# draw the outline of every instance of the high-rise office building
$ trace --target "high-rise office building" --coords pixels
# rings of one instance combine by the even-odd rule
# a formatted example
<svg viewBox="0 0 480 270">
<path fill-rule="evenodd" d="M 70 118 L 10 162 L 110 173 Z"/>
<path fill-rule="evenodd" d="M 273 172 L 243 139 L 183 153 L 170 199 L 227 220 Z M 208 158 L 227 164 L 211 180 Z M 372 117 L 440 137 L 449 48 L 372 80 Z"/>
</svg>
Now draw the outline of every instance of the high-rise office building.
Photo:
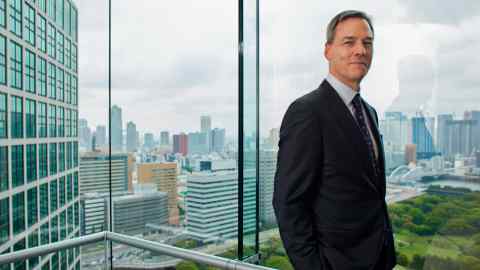
<svg viewBox="0 0 480 270">
<path fill-rule="evenodd" d="M 167 131 L 162 131 L 160 134 L 160 144 L 163 145 L 169 145 L 170 143 L 169 136 L 170 138 L 169 132 Z"/>
<path fill-rule="evenodd" d="M 122 151 L 123 149 L 123 141 L 122 110 L 119 106 L 115 105 L 113 105 L 111 109 L 111 134 L 112 138 L 111 139 L 112 151 Z"/>
<path fill-rule="evenodd" d="M 210 150 L 213 152 L 221 153 L 224 152 L 225 144 L 225 129 L 222 129 L 216 128 L 210 131 L 210 139 L 211 141 L 210 146 L 211 144 Z"/>
<path fill-rule="evenodd" d="M 207 133 L 203 132 L 190 132 L 192 133 L 188 133 L 188 153 L 191 154 L 207 154 L 209 151 L 209 145 Z"/>
<path fill-rule="evenodd" d="M 150 150 L 154 148 L 155 146 L 155 142 L 153 133 L 145 133 L 144 136 L 144 143 L 143 147 L 147 150 Z"/>
<path fill-rule="evenodd" d="M 385 151 L 392 152 L 397 152 L 404 153 L 405 145 L 412 142 L 412 122 L 408 120 L 408 118 L 400 112 L 386 112 L 384 119 L 380 120 L 380 130 L 383 135 L 383 143 L 385 147 Z"/>
<path fill-rule="evenodd" d="M 133 153 L 128 153 L 128 161 L 127 159 L 128 170 L 127 175 L 128 173 L 128 191 L 133 192 L 133 175 L 136 165 L 136 159 Z"/>
<path fill-rule="evenodd" d="M 206 145 L 207 148 L 206 152 L 208 152 L 212 151 L 212 147 L 211 132 L 212 128 L 211 127 L 211 118 L 212 117 L 204 115 L 206 116 L 201 116 L 201 128 L 200 132 L 205 134 L 207 142 Z"/>
<path fill-rule="evenodd" d="M 106 207 L 112 210 L 112 217 L 113 231 L 119 233 L 131 235 L 135 235 L 158 230 L 155 226 L 160 226 L 168 224 L 169 215 L 168 212 L 168 197 L 166 192 L 154 192 L 150 193 L 141 193 L 112 198 L 112 207 Z"/>
<path fill-rule="evenodd" d="M 103 125 L 98 125 L 96 128 L 95 137 L 96 135 L 96 142 L 97 146 L 102 147 L 106 146 L 107 142 L 106 127 Z"/>
<path fill-rule="evenodd" d="M 442 153 L 443 156 L 446 153 L 448 145 L 448 139 L 449 133 L 448 128 L 449 130 L 448 122 L 453 120 L 453 115 L 451 114 L 442 114 L 437 116 L 436 137 L 437 135 L 436 144 L 438 151 Z"/>
<path fill-rule="evenodd" d="M 7 253 L 72 238 L 79 235 L 78 156 L 79 143 L 78 136 L 78 42 L 77 30 L 78 12 L 75 4 L 70 0 L 44 1 L 13 0 L 15 1 L 0 1 L 0 148 L 0 254 Z M 33 258 L 2 266 L 9 269 L 39 269 L 53 265 L 61 265 L 67 268 L 80 267 L 80 253 L 78 248 Z M 53 6 L 59 6 L 54 13 Z"/>
<path fill-rule="evenodd" d="M 200 131 L 205 133 L 209 133 L 211 130 L 211 117 L 209 116 L 201 116 L 201 129 Z"/>
<path fill-rule="evenodd" d="M 259 175 L 259 185 L 260 195 L 259 193 L 260 203 L 259 207 L 260 213 L 260 221 L 262 225 L 272 225 L 276 224 L 276 220 L 274 212 L 272 203 L 273 199 L 273 195 L 274 179 L 276 169 L 277 161 L 277 150 L 265 150 L 260 152 Z"/>
<path fill-rule="evenodd" d="M 185 156 L 188 152 L 188 137 L 186 134 L 182 133 L 174 135 L 173 136 L 173 152 L 176 153 L 180 153 Z"/>
<path fill-rule="evenodd" d="M 87 234 L 97 232 L 106 229 L 105 224 L 108 224 L 105 207 L 105 199 L 109 198 L 110 192 L 109 156 L 107 153 L 95 152 L 86 152 L 81 155 L 80 160 L 80 188 L 79 190 L 81 198 L 82 214 L 81 225 L 82 233 Z M 125 195 L 128 190 L 128 154 L 112 154 L 111 177 L 111 192 L 113 197 Z"/>
<path fill-rule="evenodd" d="M 431 131 L 429 127 L 428 123 L 430 123 L 426 118 L 421 116 L 411 117 L 412 125 L 412 142 L 416 145 L 417 157 L 419 159 L 429 159 L 435 155 L 435 151 L 433 141 L 433 137 Z"/>
<path fill-rule="evenodd" d="M 82 153 L 80 160 L 80 194 L 90 193 L 94 192 L 99 193 L 110 193 L 109 157 L 108 153 L 92 152 Z M 128 190 L 128 154 L 112 154 L 111 159 L 111 189 L 112 193 L 119 192 L 124 192 Z"/>
<path fill-rule="evenodd" d="M 134 123 L 130 121 L 130 122 L 127 123 L 127 152 L 135 152 L 137 149 L 138 144 L 137 137 L 137 132 L 135 123 Z"/>
<path fill-rule="evenodd" d="M 79 143 L 80 147 L 84 149 L 89 150 L 91 149 L 92 139 L 92 134 L 91 130 L 88 125 L 88 121 L 85 119 L 79 119 L 79 128 L 78 126 L 79 134 Z"/>
<path fill-rule="evenodd" d="M 473 131 L 476 124 L 476 120 L 451 120 L 447 122 L 448 133 L 447 140 L 447 144 L 445 154 L 446 156 L 453 157 L 458 154 L 463 155 L 471 155 L 474 149 L 473 146 L 474 135 Z"/>
<path fill-rule="evenodd" d="M 472 111 L 467 111 L 464 116 L 465 120 L 470 120 L 474 121 L 472 128 L 472 134 L 474 134 L 474 135 L 472 139 L 472 146 L 475 150 L 479 150 L 480 152 L 480 111 L 474 111 L 476 110 Z"/>
<path fill-rule="evenodd" d="M 145 183 L 155 183 L 158 191 L 165 192 L 168 194 L 169 222 L 172 224 L 178 224 L 179 222 L 178 218 L 179 214 L 177 202 L 177 163 L 143 163 L 137 165 L 137 171 L 138 183 L 142 184 Z"/>
<path fill-rule="evenodd" d="M 238 171 L 220 171 L 218 172 L 200 172 L 188 175 L 187 180 L 186 211 L 186 226 L 188 231 L 206 238 L 218 237 L 226 239 L 236 237 L 238 233 L 238 184 Z M 244 210 L 243 217 L 245 234 L 251 233 L 255 231 L 255 205 L 256 179 L 254 170 L 246 169 L 244 175 Z"/>
</svg>

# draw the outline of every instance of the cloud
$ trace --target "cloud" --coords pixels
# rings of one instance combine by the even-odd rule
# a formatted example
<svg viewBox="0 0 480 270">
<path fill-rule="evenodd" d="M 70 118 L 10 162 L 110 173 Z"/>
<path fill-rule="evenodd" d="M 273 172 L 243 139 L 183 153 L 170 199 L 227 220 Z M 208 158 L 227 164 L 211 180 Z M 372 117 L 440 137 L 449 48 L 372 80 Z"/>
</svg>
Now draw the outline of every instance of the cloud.
<svg viewBox="0 0 480 270">
<path fill-rule="evenodd" d="M 458 25 L 464 20 L 476 16 L 480 13 L 480 6 L 477 0 L 463 0 L 451 1 L 425 0 L 420 1 L 412 0 L 398 0 L 403 9 L 403 15 L 399 19 L 400 22 L 407 23 L 419 23 L 442 24 L 453 24 Z"/>
<path fill-rule="evenodd" d="M 362 1 L 344 0 L 333 3 L 318 1 L 266 0 L 260 2 L 260 62 L 261 131 L 264 135 L 271 127 L 278 127 L 285 110 L 294 99 L 316 88 L 327 73 L 328 66 L 323 56 L 326 24 L 336 14 L 343 9 L 361 9 L 372 15 L 376 31 L 374 60 L 371 70 L 362 83 L 363 96 L 382 113 L 398 94 L 398 62 L 405 56 L 415 54 L 424 55 L 432 60 L 436 74 L 436 97 L 439 105 L 443 96 L 455 97 L 454 93 L 461 90 L 466 97 L 462 102 L 475 101 L 480 104 L 474 91 L 480 84 L 477 77 L 479 42 L 478 31 L 480 11 L 475 7 L 465 11 L 462 7 L 451 7 L 453 2 L 442 2 L 441 6 L 435 1 Z M 188 0 L 174 2 L 138 0 L 114 0 L 112 9 L 112 101 L 124 109 L 124 122 L 132 120 L 140 131 L 157 132 L 164 129 L 189 132 L 199 130 L 199 117 L 203 114 L 211 114 L 214 126 L 225 127 L 229 135 L 236 136 L 237 114 L 237 0 L 200 1 Z M 90 123 L 103 123 L 107 112 L 108 62 L 107 15 L 105 1 L 83 0 L 79 2 L 80 26 L 79 56 L 80 72 L 80 115 L 86 117 Z M 251 79 L 254 69 L 253 54 L 247 50 L 246 74 L 249 93 L 254 93 L 254 83 Z M 254 21 L 248 18 L 246 29 L 247 48 L 253 43 Z M 450 18 L 444 18 L 442 9 L 451 10 Z M 413 66 L 408 70 L 413 74 L 420 72 L 419 67 Z"/>
</svg>

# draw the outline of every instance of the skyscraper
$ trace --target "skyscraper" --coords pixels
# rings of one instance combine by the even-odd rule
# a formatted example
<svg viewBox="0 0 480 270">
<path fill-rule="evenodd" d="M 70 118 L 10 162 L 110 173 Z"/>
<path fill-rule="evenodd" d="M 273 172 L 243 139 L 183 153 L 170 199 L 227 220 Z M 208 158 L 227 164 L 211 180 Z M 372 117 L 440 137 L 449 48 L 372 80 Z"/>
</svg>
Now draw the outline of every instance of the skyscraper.
<svg viewBox="0 0 480 270">
<path fill-rule="evenodd" d="M 274 175 L 275 175 L 277 160 L 277 150 L 266 150 L 260 152 L 260 162 L 259 166 L 260 170 L 259 173 L 260 195 L 259 193 L 260 203 L 259 207 L 260 211 L 260 221 L 262 225 L 272 225 L 276 224 L 276 220 L 272 204 L 273 198 Z"/>
<path fill-rule="evenodd" d="M 162 131 L 160 134 L 160 144 L 163 145 L 169 145 L 170 143 L 169 136 L 170 138 L 169 132 L 167 131 Z"/>
<path fill-rule="evenodd" d="M 144 136 L 144 146 L 143 146 L 146 150 L 150 150 L 154 148 L 155 146 L 154 136 L 153 133 L 145 133 Z"/>
<path fill-rule="evenodd" d="M 188 133 L 188 153 L 191 154 L 207 154 L 209 151 L 209 144 L 208 137 L 206 132 L 190 132 L 192 133 Z"/>
<path fill-rule="evenodd" d="M 206 140 L 206 147 L 207 147 L 206 151 L 207 153 L 211 151 L 212 151 L 213 145 L 212 147 L 211 132 L 211 117 L 209 116 L 201 116 L 201 130 L 200 132 L 205 134 Z"/>
<path fill-rule="evenodd" d="M 436 129 L 437 131 L 436 136 L 437 134 L 436 144 L 438 151 L 444 154 L 446 153 L 448 145 L 449 127 L 447 123 L 453 120 L 453 115 L 449 114 L 442 114 L 437 116 L 437 125 Z"/>
<path fill-rule="evenodd" d="M 102 147 L 104 147 L 105 146 L 107 142 L 106 127 L 103 125 L 98 125 L 96 128 L 95 137 L 96 135 L 96 142 L 97 146 Z"/>
<path fill-rule="evenodd" d="M 79 119 L 79 139 L 80 147 L 89 150 L 91 149 L 92 137 L 92 133 L 88 125 L 88 121 L 85 119 Z"/>
<path fill-rule="evenodd" d="M 469 111 L 465 112 L 465 119 L 474 121 L 472 128 L 472 132 L 473 136 L 472 141 L 472 146 L 475 150 L 480 151 L 480 111 L 478 111 L 472 110 L 474 111 Z"/>
<path fill-rule="evenodd" d="M 16 1 L 1 1 L 0 16 L 1 33 L 0 38 L 0 118 L 0 254 L 7 253 L 76 237 L 80 235 L 79 216 L 78 151 L 79 147 L 78 130 L 78 42 L 77 30 L 78 12 L 75 4 L 68 0 L 49 1 L 47 6 L 43 1 L 14 0 Z M 9 269 L 40 269 L 63 261 L 66 269 L 80 268 L 80 253 L 77 248 L 69 252 L 65 251 L 40 257 L 35 257 L 8 265 L 1 265 Z M 55 12 L 51 12 L 55 5 L 61 7 Z"/>
<path fill-rule="evenodd" d="M 225 129 L 222 129 L 216 128 L 212 130 L 211 130 L 210 134 L 211 146 L 211 151 L 220 153 L 224 152 L 225 142 Z"/>
<path fill-rule="evenodd" d="M 474 135 L 473 131 L 476 121 L 474 120 L 451 120 L 447 122 L 448 133 L 447 140 L 447 144 L 445 154 L 451 158 L 457 154 L 466 155 L 471 155 L 474 149 L 473 146 Z"/>
<path fill-rule="evenodd" d="M 173 152 L 176 153 L 180 153 L 185 156 L 188 152 L 188 136 L 184 133 L 179 134 L 173 135 Z"/>
<path fill-rule="evenodd" d="M 137 132 L 135 123 L 134 123 L 130 121 L 130 122 L 127 123 L 127 152 L 135 152 L 137 149 L 138 144 L 137 137 Z"/>
<path fill-rule="evenodd" d="M 432 157 L 435 153 L 433 142 L 433 138 L 431 132 L 427 126 L 427 122 L 425 117 L 420 117 L 412 117 L 411 122 L 412 120 L 412 142 L 416 145 L 417 157 L 419 159 L 428 159 Z"/>
<path fill-rule="evenodd" d="M 211 128 L 211 117 L 209 116 L 201 116 L 201 132 L 208 133 L 210 132 Z"/>
<path fill-rule="evenodd" d="M 386 112 L 384 119 L 380 120 L 380 129 L 383 136 L 383 142 L 385 146 L 385 151 L 392 152 L 398 152 L 403 153 L 406 144 L 412 142 L 412 122 L 408 120 L 404 114 L 400 112 Z"/>
<path fill-rule="evenodd" d="M 111 137 L 112 151 L 122 151 L 123 149 L 123 139 L 122 118 L 122 112 L 121 108 L 116 105 L 113 105 L 111 109 Z"/>
</svg>

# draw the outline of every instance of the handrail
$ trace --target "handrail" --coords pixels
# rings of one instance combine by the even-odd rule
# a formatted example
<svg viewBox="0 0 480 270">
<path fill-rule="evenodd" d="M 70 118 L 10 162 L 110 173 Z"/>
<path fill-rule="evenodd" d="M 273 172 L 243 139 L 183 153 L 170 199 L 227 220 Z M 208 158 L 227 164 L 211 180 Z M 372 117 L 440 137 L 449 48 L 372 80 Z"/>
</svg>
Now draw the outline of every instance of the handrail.
<svg viewBox="0 0 480 270">
<path fill-rule="evenodd" d="M 62 250 L 94 243 L 101 241 L 105 241 L 107 236 L 106 232 L 101 232 L 88 235 L 65 240 L 40 246 L 35 247 L 0 255 L 0 265 L 10 263 L 29 258 L 41 256 L 45 255 Z"/>
<path fill-rule="evenodd" d="M 1 255 L 0 256 L 0 265 L 39 256 L 45 255 L 62 250 L 108 240 L 119 243 L 153 252 L 159 253 L 178 258 L 196 262 L 228 270 L 275 270 L 272 268 L 264 267 L 230 259 L 228 259 L 191 250 L 180 248 L 159 243 L 113 232 L 104 231 L 102 232 L 65 240 L 49 244 Z"/>
</svg>

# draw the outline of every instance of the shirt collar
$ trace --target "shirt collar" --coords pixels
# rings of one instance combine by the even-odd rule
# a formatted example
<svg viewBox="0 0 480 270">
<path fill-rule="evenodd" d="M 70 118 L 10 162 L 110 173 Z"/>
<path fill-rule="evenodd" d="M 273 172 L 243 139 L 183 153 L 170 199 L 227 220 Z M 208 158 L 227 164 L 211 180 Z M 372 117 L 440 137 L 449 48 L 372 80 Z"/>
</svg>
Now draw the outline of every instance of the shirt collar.
<svg viewBox="0 0 480 270">
<path fill-rule="evenodd" d="M 334 76 L 333 76 L 330 72 L 326 78 L 327 82 L 331 85 L 340 96 L 346 105 L 350 105 L 352 101 L 356 94 L 360 92 L 360 88 L 358 92 L 354 90 L 339 80 Z"/>
</svg>

